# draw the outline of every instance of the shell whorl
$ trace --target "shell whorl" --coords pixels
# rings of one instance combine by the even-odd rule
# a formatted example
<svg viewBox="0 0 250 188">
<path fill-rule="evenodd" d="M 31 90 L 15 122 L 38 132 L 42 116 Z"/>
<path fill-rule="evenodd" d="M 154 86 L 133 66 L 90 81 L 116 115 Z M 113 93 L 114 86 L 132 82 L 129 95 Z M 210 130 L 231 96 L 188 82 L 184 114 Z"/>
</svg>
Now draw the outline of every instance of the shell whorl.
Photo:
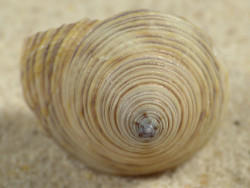
<svg viewBox="0 0 250 188">
<path fill-rule="evenodd" d="M 210 39 L 192 24 L 180 18 L 153 11 L 138 10 L 136 11 L 125 12 L 102 21 L 91 21 L 87 19 L 34 35 L 26 41 L 22 61 L 22 83 L 26 100 L 41 122 L 44 128 L 61 146 L 93 168 L 103 171 L 116 174 L 133 175 L 154 173 L 177 166 L 203 145 L 209 138 L 216 128 L 225 104 L 226 73 L 223 67 L 214 54 L 214 50 Z"/>
</svg>

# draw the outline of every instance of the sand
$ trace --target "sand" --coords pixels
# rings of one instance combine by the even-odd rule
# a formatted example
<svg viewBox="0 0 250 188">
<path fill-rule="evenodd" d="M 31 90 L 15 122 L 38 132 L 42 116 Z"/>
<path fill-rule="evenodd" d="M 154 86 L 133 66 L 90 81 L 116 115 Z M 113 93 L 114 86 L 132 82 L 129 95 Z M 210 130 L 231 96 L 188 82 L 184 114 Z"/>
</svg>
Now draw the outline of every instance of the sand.
<svg viewBox="0 0 250 188">
<path fill-rule="evenodd" d="M 250 54 L 250 0 L 212 0 L 208 1 L 188 0 L 142 0 L 138 1 L 132 0 L 121 1 L 115 0 L 88 0 L 57 0 L 53 1 L 45 0 L 41 1 L 27 0 L 20 1 L 16 0 L 0 0 L 0 188 L 41 188 L 67 187 L 76 188 L 143 188 L 170 188 L 213 188 L 217 187 L 228 188 L 250 188 Z M 38 122 L 33 114 L 28 108 L 23 97 L 20 82 L 20 73 L 19 62 L 23 39 L 33 33 L 53 27 L 57 27 L 63 24 L 77 21 L 85 17 L 89 17 L 93 19 L 102 19 L 125 10 L 143 8 L 158 10 L 184 17 L 205 31 L 213 40 L 216 47 L 220 52 L 226 64 L 229 74 L 230 97 L 226 115 L 219 129 L 206 146 L 189 160 L 174 170 L 151 176 L 137 178 L 133 177 L 121 177 L 103 174 L 90 169 L 72 157 L 52 141 L 38 125 Z"/>
</svg>

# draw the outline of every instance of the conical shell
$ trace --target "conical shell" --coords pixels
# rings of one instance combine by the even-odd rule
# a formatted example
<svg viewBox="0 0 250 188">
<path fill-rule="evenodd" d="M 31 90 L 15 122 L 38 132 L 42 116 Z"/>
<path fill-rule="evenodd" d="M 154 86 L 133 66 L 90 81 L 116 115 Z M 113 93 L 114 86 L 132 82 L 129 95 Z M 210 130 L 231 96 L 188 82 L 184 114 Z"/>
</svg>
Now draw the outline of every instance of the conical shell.
<svg viewBox="0 0 250 188">
<path fill-rule="evenodd" d="M 109 173 L 127 175 L 139 175 L 159 172 L 176 166 L 184 161 L 205 144 L 218 125 L 225 105 L 227 74 L 222 64 L 217 60 L 211 40 L 204 33 L 184 19 L 154 11 L 142 10 L 121 13 L 103 21 L 92 21 L 88 19 L 36 34 L 27 39 L 21 61 L 22 75 L 22 84 L 25 98 L 29 106 L 35 113 L 44 128 L 54 139 L 61 146 L 92 168 Z"/>
</svg>

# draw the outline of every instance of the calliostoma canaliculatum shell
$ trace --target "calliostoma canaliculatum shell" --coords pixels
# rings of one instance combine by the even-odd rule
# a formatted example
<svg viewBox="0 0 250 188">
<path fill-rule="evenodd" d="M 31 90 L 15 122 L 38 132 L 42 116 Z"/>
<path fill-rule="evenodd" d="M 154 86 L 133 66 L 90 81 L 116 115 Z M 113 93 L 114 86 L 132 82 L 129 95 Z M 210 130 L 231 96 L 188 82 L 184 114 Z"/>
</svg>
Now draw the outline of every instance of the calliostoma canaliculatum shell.
<svg viewBox="0 0 250 188">
<path fill-rule="evenodd" d="M 44 129 L 58 144 L 92 168 L 109 173 L 124 175 L 140 175 L 158 172 L 175 167 L 184 161 L 205 144 L 219 124 L 226 100 L 227 75 L 224 67 L 218 60 L 211 40 L 199 29 L 187 21 L 181 18 L 154 11 L 144 10 L 137 10 L 120 13 L 103 21 L 84 19 L 78 22 L 35 34 L 26 40 L 21 61 L 21 68 L 22 84 L 25 98 L 29 106 L 39 119 Z"/>
</svg>

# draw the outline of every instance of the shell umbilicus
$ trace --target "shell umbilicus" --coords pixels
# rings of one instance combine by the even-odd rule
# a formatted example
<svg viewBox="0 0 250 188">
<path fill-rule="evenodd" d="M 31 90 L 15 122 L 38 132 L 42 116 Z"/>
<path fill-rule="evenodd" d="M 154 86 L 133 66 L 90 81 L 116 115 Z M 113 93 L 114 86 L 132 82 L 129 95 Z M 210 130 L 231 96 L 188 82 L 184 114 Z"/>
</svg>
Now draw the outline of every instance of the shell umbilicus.
<svg viewBox="0 0 250 188">
<path fill-rule="evenodd" d="M 21 61 L 22 84 L 25 98 L 29 106 L 39 119 L 43 127 L 53 138 L 58 144 L 92 168 L 109 173 L 127 175 L 139 175 L 159 172 L 176 166 L 184 161 L 205 144 L 217 126 L 225 105 L 227 74 L 222 64 L 217 60 L 211 40 L 199 29 L 181 18 L 154 11 L 141 10 L 120 13 L 103 21 L 84 19 L 78 22 L 35 34 L 26 40 Z"/>
</svg>

